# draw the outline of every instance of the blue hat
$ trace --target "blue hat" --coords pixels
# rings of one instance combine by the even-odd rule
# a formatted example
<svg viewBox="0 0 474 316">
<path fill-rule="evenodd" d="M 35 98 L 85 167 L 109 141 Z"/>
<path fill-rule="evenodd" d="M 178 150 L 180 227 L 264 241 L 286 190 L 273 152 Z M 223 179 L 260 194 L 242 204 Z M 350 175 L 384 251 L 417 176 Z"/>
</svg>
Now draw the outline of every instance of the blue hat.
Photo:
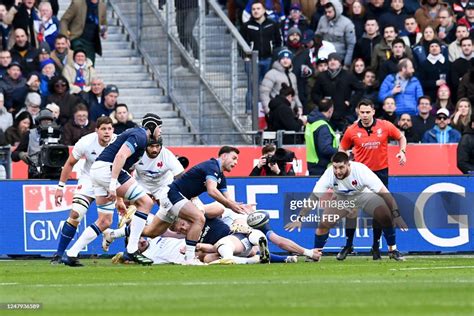
<svg viewBox="0 0 474 316">
<path fill-rule="evenodd" d="M 311 29 L 307 29 L 304 33 L 303 35 L 302 44 L 307 44 L 311 41 L 313 41 L 315 33 Z"/>
<path fill-rule="evenodd" d="M 286 48 L 282 49 L 278 54 L 278 60 L 280 60 L 284 58 L 290 58 L 290 60 L 293 56 L 293 53 Z"/>
<path fill-rule="evenodd" d="M 49 64 L 53 64 L 53 65 L 55 64 L 53 60 L 50 58 L 47 59 L 42 61 L 41 60 L 40 67 L 41 71 L 45 66 Z"/>
</svg>

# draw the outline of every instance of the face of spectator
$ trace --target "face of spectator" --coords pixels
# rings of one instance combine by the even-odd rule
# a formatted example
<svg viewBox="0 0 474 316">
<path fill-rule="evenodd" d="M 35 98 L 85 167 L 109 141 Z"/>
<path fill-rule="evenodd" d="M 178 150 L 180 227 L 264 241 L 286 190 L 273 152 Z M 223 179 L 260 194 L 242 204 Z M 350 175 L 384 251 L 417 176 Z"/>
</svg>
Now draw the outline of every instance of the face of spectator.
<svg viewBox="0 0 474 316">
<path fill-rule="evenodd" d="M 0 110 L 3 110 L 4 108 L 4 95 L 2 94 L 0 94 Z"/>
<path fill-rule="evenodd" d="M 396 33 L 394 28 L 392 27 L 386 27 L 384 31 L 384 38 L 386 41 L 387 42 L 391 42 L 395 39 L 397 34 Z"/>
<path fill-rule="evenodd" d="M 24 30 L 22 29 L 18 29 L 14 31 L 15 37 L 15 44 L 20 47 L 24 47 L 28 41 L 27 36 Z"/>
<path fill-rule="evenodd" d="M 450 119 L 446 116 L 444 114 L 440 114 L 436 116 L 435 122 L 438 127 L 442 130 L 444 130 L 450 123 Z"/>
<path fill-rule="evenodd" d="M 371 0 L 370 2 L 374 7 L 381 8 L 384 4 L 384 0 Z"/>
<path fill-rule="evenodd" d="M 0 64 L 2 67 L 6 67 L 10 64 L 12 60 L 11 55 L 9 51 L 5 51 L 0 53 Z"/>
<path fill-rule="evenodd" d="M 396 111 L 396 107 L 395 100 L 392 98 L 388 98 L 384 101 L 383 105 L 383 109 L 386 113 L 391 114 L 395 112 Z"/>
<path fill-rule="evenodd" d="M 41 5 L 39 10 L 40 12 L 41 18 L 43 21 L 47 21 L 52 18 L 53 12 L 50 6 L 46 5 Z"/>
<path fill-rule="evenodd" d="M 54 107 L 50 108 L 51 111 L 53 115 L 53 116 L 55 119 L 59 118 L 60 112 L 60 108 L 58 107 Z"/>
<path fill-rule="evenodd" d="M 3 21 L 3 19 L 7 12 L 6 7 L 5 5 L 1 4 L 0 5 L 0 21 Z"/>
<path fill-rule="evenodd" d="M 408 61 L 406 67 L 402 69 L 403 77 L 407 79 L 411 78 L 413 75 L 415 71 L 414 66 L 413 68 L 413 63 L 410 61 Z"/>
<path fill-rule="evenodd" d="M 400 43 L 396 43 L 396 44 L 392 46 L 392 50 L 394 55 L 397 57 L 402 57 L 405 52 L 405 47 L 404 45 Z"/>
<path fill-rule="evenodd" d="M 16 66 L 11 66 L 13 67 L 8 68 L 7 72 L 10 77 L 14 80 L 18 80 L 21 77 L 22 73 L 20 67 Z"/>
<path fill-rule="evenodd" d="M 360 2 L 354 2 L 352 6 L 352 11 L 354 15 L 358 15 L 362 14 L 362 6 Z"/>
<path fill-rule="evenodd" d="M 469 32 L 467 28 L 463 26 L 461 27 L 457 27 L 456 32 L 456 38 L 459 42 L 462 38 L 468 37 L 469 36 Z"/>
<path fill-rule="evenodd" d="M 21 134 L 23 134 L 30 129 L 30 119 L 26 118 L 19 122 L 18 127 L 19 130 Z"/>
<path fill-rule="evenodd" d="M 365 24 L 365 31 L 367 34 L 367 35 L 371 36 L 377 33 L 379 29 L 378 24 L 375 20 L 367 20 Z"/>
<path fill-rule="evenodd" d="M 36 104 L 30 103 L 27 106 L 27 111 L 32 115 L 30 116 L 35 117 L 40 111 L 40 104 Z"/>
<path fill-rule="evenodd" d="M 86 55 L 82 52 L 80 52 L 76 54 L 74 58 L 75 63 L 82 66 L 83 65 L 85 64 L 86 60 Z"/>
<path fill-rule="evenodd" d="M 415 33 L 418 26 L 418 25 L 415 19 L 413 18 L 408 18 L 410 19 L 406 19 L 404 24 L 405 28 L 408 33 Z"/>
<path fill-rule="evenodd" d="M 328 67 L 331 71 L 335 71 L 339 69 L 341 66 L 341 62 L 339 60 L 332 58 L 333 59 L 329 59 L 328 63 Z"/>
<path fill-rule="evenodd" d="M 404 4 L 403 0 L 392 0 L 391 5 L 392 9 L 396 12 L 398 12 L 403 9 Z"/>
<path fill-rule="evenodd" d="M 325 63 L 321 63 L 317 64 L 317 69 L 319 73 L 323 72 L 328 70 L 328 63 L 324 62 Z"/>
<path fill-rule="evenodd" d="M 450 91 L 448 87 L 444 86 L 443 86 L 439 88 L 438 91 L 437 95 L 439 100 L 448 100 L 450 96 Z"/>
<path fill-rule="evenodd" d="M 127 109 L 123 106 L 119 106 L 121 107 L 117 107 L 116 110 L 115 116 L 118 122 L 122 123 L 126 123 L 128 120 L 129 113 Z"/>
<path fill-rule="evenodd" d="M 91 89 L 94 94 L 98 96 L 99 96 L 102 94 L 104 87 L 103 81 L 95 79 L 97 80 L 92 80 L 91 85 Z"/>
<path fill-rule="evenodd" d="M 441 49 L 439 45 L 437 44 L 431 44 L 429 47 L 429 53 L 434 56 L 436 56 L 440 54 L 441 53 Z"/>
<path fill-rule="evenodd" d="M 300 35 L 299 37 L 298 33 L 293 33 L 295 34 L 291 34 L 288 38 L 289 42 L 296 43 L 298 43 L 300 40 Z"/>
<path fill-rule="evenodd" d="M 34 4 L 35 4 L 35 0 L 23 0 L 24 5 L 29 9 L 33 8 Z"/>
<path fill-rule="evenodd" d="M 282 57 L 284 58 L 281 58 L 279 62 L 280 62 L 281 65 L 285 68 L 289 68 L 292 64 L 292 63 L 291 59 L 287 57 Z"/>
<path fill-rule="evenodd" d="M 76 111 L 78 112 L 74 113 L 74 120 L 77 125 L 83 126 L 87 123 L 88 117 L 88 111 L 84 111 L 80 110 L 82 111 Z"/>
<path fill-rule="evenodd" d="M 354 70 L 356 74 L 361 74 L 365 69 L 365 64 L 363 60 L 360 59 L 356 61 L 354 65 Z"/>
<path fill-rule="evenodd" d="M 30 79 L 29 80 L 29 85 L 31 90 L 37 91 L 39 89 L 40 85 L 40 80 L 38 76 L 36 75 L 31 75 Z"/>
<path fill-rule="evenodd" d="M 466 57 L 471 55 L 473 51 L 473 47 L 472 40 L 465 40 L 462 42 L 461 49 L 463 53 Z"/>
<path fill-rule="evenodd" d="M 402 114 L 400 117 L 399 122 L 398 120 L 398 125 L 401 130 L 405 130 L 405 131 L 409 129 L 413 126 L 411 118 L 409 114 Z"/>
<path fill-rule="evenodd" d="M 423 33 L 423 37 L 425 41 L 432 41 L 434 38 L 435 34 L 433 28 L 429 27 L 426 27 Z"/>
<path fill-rule="evenodd" d="M 451 17 L 447 11 L 444 10 L 439 13 L 438 17 L 441 26 L 446 27 L 450 26 L 452 22 L 452 18 Z"/>
<path fill-rule="evenodd" d="M 364 76 L 363 82 L 365 85 L 370 87 L 374 85 L 376 77 L 375 74 L 370 71 L 367 71 Z"/>
<path fill-rule="evenodd" d="M 468 20 L 471 21 L 474 19 L 474 9 L 468 9 L 470 10 L 465 10 L 465 14 Z"/>
<path fill-rule="evenodd" d="M 115 106 L 117 101 L 118 95 L 117 93 L 113 92 L 112 92 L 108 94 L 104 97 L 104 104 L 106 108 L 113 109 Z"/>
<path fill-rule="evenodd" d="M 427 99 L 424 98 L 420 100 L 418 104 L 418 110 L 420 114 L 428 114 L 432 109 L 432 107 L 430 101 Z"/>
<path fill-rule="evenodd" d="M 258 3 L 256 3 L 252 5 L 251 9 L 252 13 L 252 17 L 256 20 L 257 20 L 261 19 L 264 15 L 265 14 L 265 10 L 262 4 Z"/>
<path fill-rule="evenodd" d="M 55 73 L 55 68 L 54 64 L 48 64 L 42 68 L 42 74 L 46 75 L 49 78 L 53 77 Z"/>
<path fill-rule="evenodd" d="M 470 105 L 469 104 L 467 101 L 462 101 L 458 104 L 457 109 L 457 110 L 461 112 L 461 116 L 464 117 L 468 116 L 469 114 Z"/>
<path fill-rule="evenodd" d="M 291 10 L 290 13 L 290 18 L 295 21 L 300 19 L 301 17 L 301 11 L 299 10 Z"/>
<path fill-rule="evenodd" d="M 427 4 L 430 6 L 434 6 L 438 4 L 438 0 L 427 0 Z"/>
<path fill-rule="evenodd" d="M 64 38 L 58 38 L 55 42 L 55 48 L 57 52 L 61 53 L 61 54 L 65 52 L 68 47 L 67 42 L 68 41 Z"/>
<path fill-rule="evenodd" d="M 40 62 L 50 58 L 50 57 L 49 53 L 45 52 L 43 53 L 42 51 L 38 56 Z"/>
<path fill-rule="evenodd" d="M 57 94 L 61 95 L 65 93 L 67 88 L 67 86 L 66 82 L 62 80 L 58 80 L 54 85 L 54 90 Z"/>
<path fill-rule="evenodd" d="M 330 6 L 326 7 L 325 8 L 325 15 L 329 21 L 330 20 L 331 20 L 335 18 L 335 11 L 334 7 Z"/>
</svg>

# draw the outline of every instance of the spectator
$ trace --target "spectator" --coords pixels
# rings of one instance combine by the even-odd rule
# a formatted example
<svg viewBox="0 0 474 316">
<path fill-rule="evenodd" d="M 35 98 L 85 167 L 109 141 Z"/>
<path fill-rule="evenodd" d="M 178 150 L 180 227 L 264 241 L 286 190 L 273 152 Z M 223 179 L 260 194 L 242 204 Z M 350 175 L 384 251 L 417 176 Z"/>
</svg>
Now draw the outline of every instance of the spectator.
<svg viewBox="0 0 474 316">
<path fill-rule="evenodd" d="M 114 130 L 114 133 L 118 135 L 130 128 L 136 127 L 138 125 L 137 124 L 133 122 L 133 118 L 131 113 L 129 112 L 128 107 L 126 104 L 120 103 L 122 104 L 117 104 L 115 110 L 111 115 L 112 121 L 114 122 L 113 126 Z"/>
<path fill-rule="evenodd" d="M 398 64 L 401 59 L 408 57 L 406 53 L 407 48 L 404 41 L 400 38 L 398 38 L 393 41 L 391 49 L 391 54 L 390 58 L 382 63 L 379 68 L 378 74 L 378 78 L 382 81 L 386 78 L 387 75 L 396 73 Z"/>
<path fill-rule="evenodd" d="M 459 84 L 457 95 L 458 98 L 468 98 L 472 105 L 473 103 L 474 105 L 474 68 L 471 67 L 469 71 L 464 75 Z"/>
<path fill-rule="evenodd" d="M 41 95 L 47 98 L 49 95 L 49 84 L 51 80 L 56 74 L 56 70 L 54 61 L 52 59 L 48 59 L 41 62 L 40 89 L 40 91 Z"/>
<path fill-rule="evenodd" d="M 387 25 L 383 30 L 383 39 L 377 45 L 376 44 L 372 53 L 371 68 L 377 71 L 382 63 L 390 58 L 391 54 L 391 49 L 393 41 L 397 38 L 397 31 L 394 25 Z"/>
<path fill-rule="evenodd" d="M 4 105 L 4 97 L 3 93 L 0 93 L 0 129 L 4 134 L 8 127 L 12 126 L 13 122 L 13 118 L 11 113 L 8 112 Z"/>
<path fill-rule="evenodd" d="M 444 84 L 438 88 L 437 95 L 437 99 L 435 103 L 431 112 L 432 115 L 436 115 L 436 112 L 441 108 L 447 108 L 451 114 L 454 112 L 454 106 L 451 101 L 450 96 L 451 96 L 451 92 L 448 85 Z"/>
<path fill-rule="evenodd" d="M 0 50 L 0 79 L 6 74 L 8 66 L 12 61 L 11 55 L 10 51 L 6 50 L 2 50 L 1 52 Z"/>
<path fill-rule="evenodd" d="M 292 3 L 299 3 L 301 6 L 301 10 L 303 15 L 308 18 L 313 16 L 317 9 L 318 0 L 293 0 Z"/>
<path fill-rule="evenodd" d="M 199 9 L 198 0 L 189 0 L 185 1 L 175 1 L 176 19 L 176 24 L 180 42 L 186 50 L 192 51 L 194 59 L 199 59 L 199 45 L 195 38 L 193 34 L 193 30 L 197 20 L 199 16 Z M 186 66 L 184 58 L 182 60 L 182 67 Z"/>
<path fill-rule="evenodd" d="M 462 78 L 469 70 L 474 68 L 474 52 L 473 41 L 470 37 L 466 37 L 461 41 L 462 49 L 462 53 L 460 57 L 456 60 L 454 62 L 451 67 L 451 78 L 452 86 L 454 94 L 453 96 L 453 100 L 457 100 L 457 92 L 460 82 Z"/>
<path fill-rule="evenodd" d="M 102 101 L 102 96 L 104 88 L 105 88 L 103 80 L 98 77 L 96 77 L 91 79 L 91 87 L 90 91 L 86 92 L 87 91 L 82 91 L 79 95 L 81 98 L 83 102 L 88 108 L 88 110 L 99 105 Z"/>
<path fill-rule="evenodd" d="M 397 108 L 396 106 L 395 99 L 392 97 L 387 97 L 384 101 L 382 107 L 381 113 L 378 118 L 381 119 L 388 121 L 395 125 L 397 125 L 398 117 L 396 113 Z"/>
<path fill-rule="evenodd" d="M 38 93 L 34 92 L 31 92 L 27 94 L 25 101 L 24 106 L 15 116 L 16 118 L 21 113 L 25 111 L 29 112 L 33 120 L 34 123 L 36 121 L 35 120 L 38 116 L 40 111 L 41 101 L 41 97 Z"/>
<path fill-rule="evenodd" d="M 54 103 L 49 103 L 51 104 L 47 104 L 45 108 L 51 111 L 53 115 L 54 121 L 55 122 L 57 123 L 57 121 L 60 115 L 60 109 L 58 105 Z"/>
<path fill-rule="evenodd" d="M 456 20 L 458 20 L 465 16 L 465 8 L 468 4 L 470 0 L 453 0 L 455 1 L 450 1 L 452 8 L 456 16 Z"/>
<path fill-rule="evenodd" d="M 247 23 L 253 15 L 253 3 L 262 3 L 264 10 L 264 12 L 269 19 L 277 23 L 283 18 L 285 17 L 284 6 L 282 0 L 264 0 L 266 1 L 249 0 L 242 14 L 242 19 L 243 23 Z"/>
<path fill-rule="evenodd" d="M 365 71 L 366 67 L 364 60 L 361 58 L 356 58 L 358 59 L 354 59 L 350 68 L 350 71 L 361 83 L 364 78 Z"/>
<path fill-rule="evenodd" d="M 467 26 L 460 24 L 459 23 L 456 27 L 456 32 L 455 34 L 456 40 L 450 43 L 448 47 L 449 61 L 453 62 L 460 57 L 461 57 L 462 53 L 461 40 L 464 38 L 469 37 L 469 32 Z"/>
<path fill-rule="evenodd" d="M 5 4 L 0 4 L 0 28 L 1 42 L 1 46 L 2 50 L 7 50 L 8 48 L 9 38 L 11 30 L 11 25 L 8 24 L 4 22 L 4 19 L 7 13 L 7 10 Z"/>
<path fill-rule="evenodd" d="M 73 57 L 74 61 L 74 66 L 69 65 L 65 65 L 64 69 L 62 74 L 68 81 L 71 88 L 71 92 L 76 94 L 82 91 L 89 91 L 91 87 L 91 79 L 95 77 L 96 73 L 91 60 L 86 57 L 86 53 L 83 49 L 78 49 L 74 51 Z"/>
<path fill-rule="evenodd" d="M 262 155 L 259 160 L 257 164 L 253 169 L 250 174 L 250 176 L 294 176 L 295 174 L 291 163 L 280 161 L 275 162 L 272 158 L 284 156 L 291 154 L 294 156 L 295 153 L 289 152 L 282 148 L 277 148 L 272 144 L 268 144 L 262 148 Z"/>
<path fill-rule="evenodd" d="M 76 95 L 70 94 L 69 90 L 69 86 L 68 82 L 65 77 L 61 76 L 54 76 L 50 81 L 49 90 L 50 94 L 47 99 L 47 103 L 53 103 L 57 104 L 60 108 L 60 115 L 57 123 L 63 126 L 73 117 L 73 111 L 75 106 L 80 102 L 80 98 Z"/>
<path fill-rule="evenodd" d="M 325 8 L 324 8 L 329 1 L 330 0 L 319 0 L 316 6 L 316 10 L 314 14 L 311 16 L 311 20 L 310 29 L 315 30 L 316 30 L 320 20 L 325 14 Z"/>
<path fill-rule="evenodd" d="M 36 39 L 34 27 L 34 23 L 35 17 L 39 17 L 38 11 L 35 7 L 35 0 L 24 0 L 17 6 L 12 6 L 9 10 L 6 16 L 4 17 L 3 22 L 10 25 L 11 24 L 14 30 L 23 29 L 25 33 L 26 41 L 34 48 L 38 46 Z"/>
<path fill-rule="evenodd" d="M 397 30 L 401 30 L 404 28 L 404 24 L 405 20 L 408 16 L 404 8 L 404 0 L 391 0 L 391 7 L 389 11 L 385 13 L 380 16 L 380 25 L 382 29 L 387 25 L 391 25 L 396 26 Z"/>
<path fill-rule="evenodd" d="M 470 33 L 470 37 L 474 39 L 474 1 L 470 0 L 466 6 L 465 12 L 465 16 L 462 18 L 458 20 L 458 25 L 466 25 Z"/>
<path fill-rule="evenodd" d="M 260 99 L 265 113 L 269 113 L 269 106 L 270 100 L 274 98 L 279 93 L 283 83 L 286 83 L 289 87 L 296 88 L 297 86 L 297 79 L 295 75 L 292 71 L 292 60 L 293 54 L 287 49 L 283 49 L 278 54 L 278 60 L 274 62 L 271 70 L 267 72 L 260 86 Z M 295 89 L 295 95 L 293 99 L 292 108 L 300 114 L 303 112 L 302 104 L 298 96 L 298 91 Z"/>
<path fill-rule="evenodd" d="M 116 85 L 107 85 L 103 91 L 103 95 L 102 102 L 95 106 L 90 108 L 89 113 L 89 120 L 93 121 L 95 122 L 99 117 L 104 116 L 109 116 L 114 111 L 117 104 L 117 99 L 119 95 L 119 91 Z"/>
<path fill-rule="evenodd" d="M 5 102 L 5 106 L 9 112 L 14 112 L 18 110 L 13 107 L 13 95 L 15 90 L 25 86 L 26 80 L 22 76 L 22 66 L 17 62 L 12 62 L 8 67 L 6 75 L 1 78 L 0 85 L 0 92 L 4 93 Z"/>
<path fill-rule="evenodd" d="M 422 5 L 415 13 L 415 17 L 421 29 L 425 29 L 428 25 L 435 29 L 439 26 L 440 22 L 438 18 L 440 9 L 444 7 L 448 7 L 448 4 L 443 2 L 440 0 L 421 0 Z"/>
<path fill-rule="evenodd" d="M 13 125 L 8 128 L 5 132 L 5 136 L 7 143 L 13 146 L 17 146 L 26 134 L 29 129 L 33 127 L 33 120 L 28 112 L 24 111 L 17 116 L 14 121 Z"/>
<path fill-rule="evenodd" d="M 457 101 L 454 113 L 451 119 L 451 126 L 458 130 L 462 135 L 470 123 L 470 119 L 472 114 L 472 106 L 467 98 L 462 98 Z"/>
<path fill-rule="evenodd" d="M 41 62 L 45 60 L 50 59 L 50 55 L 51 53 L 49 45 L 47 42 L 43 42 L 39 44 L 38 53 L 38 61 L 41 65 Z"/>
<path fill-rule="evenodd" d="M 328 60 L 325 58 L 319 58 L 316 65 L 316 71 L 317 69 L 316 75 L 318 75 L 327 71 L 328 69 Z"/>
<path fill-rule="evenodd" d="M 102 56 L 101 38 L 106 39 L 107 33 L 106 5 L 101 0 L 72 0 L 71 4 L 64 13 L 60 22 L 60 32 L 70 38 L 71 42 L 71 46 L 73 50 L 82 49 L 86 52 L 86 56 L 95 64 L 95 54 Z"/>
<path fill-rule="evenodd" d="M 90 133 L 94 132 L 95 128 L 95 123 L 88 120 L 88 116 L 89 114 L 86 105 L 80 103 L 75 106 L 73 116 L 68 122 L 64 125 L 62 135 L 61 142 L 66 145 L 73 145 L 82 137 Z"/>
<path fill-rule="evenodd" d="M 377 19 L 377 21 L 380 21 L 380 17 L 385 13 L 388 12 L 388 8 L 384 1 L 385 0 L 369 0 L 366 9 L 367 7 L 367 16 L 370 17 Z"/>
<path fill-rule="evenodd" d="M 436 91 L 441 85 L 446 84 L 450 81 L 450 64 L 447 58 L 444 57 L 441 52 L 441 45 L 439 41 L 433 40 L 429 46 L 429 54 L 426 59 L 421 65 L 419 72 L 419 77 L 422 84 L 423 90 L 425 94 L 430 96 L 433 101 L 436 97 Z"/>
<path fill-rule="evenodd" d="M 405 137 L 407 139 L 407 143 L 419 143 L 421 139 L 419 135 L 417 134 L 413 128 L 412 119 L 410 115 L 406 113 L 405 113 L 400 116 L 400 117 L 397 123 L 398 128 Z"/>
<path fill-rule="evenodd" d="M 460 171 L 464 174 L 468 174 L 474 172 L 474 114 L 471 113 L 470 124 L 463 134 L 460 142 L 457 148 L 457 166 Z"/>
<path fill-rule="evenodd" d="M 278 131 L 280 130 L 287 131 L 301 132 L 307 120 L 306 115 L 296 115 L 292 109 L 291 105 L 295 96 L 295 90 L 284 83 L 283 83 L 281 87 L 279 95 L 276 96 L 270 101 L 269 106 L 270 110 L 268 116 L 268 131 Z M 283 144 L 289 144 L 300 143 L 301 139 L 297 136 L 296 138 L 292 135 L 284 135 L 283 140 Z"/>
<path fill-rule="evenodd" d="M 431 98 L 427 96 L 423 96 L 418 99 L 418 105 L 417 107 L 418 111 L 418 115 L 412 115 L 413 128 L 416 134 L 420 136 L 420 140 L 424 133 L 428 130 L 434 127 L 435 123 L 435 116 L 431 114 L 432 107 L 431 104 Z"/>
<path fill-rule="evenodd" d="M 325 98 L 332 98 L 334 105 L 334 112 L 330 121 L 333 128 L 338 130 L 343 131 L 347 125 L 355 121 L 356 117 L 354 108 L 363 95 L 364 89 L 362 83 L 358 81 L 356 77 L 346 70 L 342 69 L 342 59 L 340 55 L 336 53 L 329 54 L 328 70 L 319 75 L 312 90 L 312 99 L 315 104 L 319 104 Z"/>
<path fill-rule="evenodd" d="M 316 56 L 316 60 L 323 59 L 328 59 L 329 54 L 337 52 L 336 51 L 335 45 L 330 42 L 323 40 L 322 35 L 318 34 L 314 34 L 314 51 L 313 56 Z"/>
<path fill-rule="evenodd" d="M 300 4 L 293 4 L 291 6 L 289 15 L 282 21 L 282 30 L 281 30 L 285 43 L 288 43 L 289 31 L 290 29 L 295 28 L 300 31 L 300 38 L 302 37 L 301 34 L 305 32 L 309 28 L 309 24 L 304 15 L 302 15 L 301 8 Z"/>
<path fill-rule="evenodd" d="M 367 68 L 364 73 L 364 78 L 362 82 L 364 86 L 364 92 L 362 98 L 365 99 L 371 100 L 374 104 L 379 104 L 378 100 L 378 96 L 379 90 L 378 92 L 379 85 L 377 79 L 376 81 L 376 76 L 375 72 L 371 69 Z"/>
<path fill-rule="evenodd" d="M 437 111 L 435 122 L 435 126 L 431 129 L 425 132 L 422 139 L 422 143 L 436 143 L 441 144 L 454 143 L 458 143 L 461 138 L 461 133 L 449 125 L 450 123 L 449 112 L 446 108 L 442 108 Z"/>
<path fill-rule="evenodd" d="M 440 23 L 437 29 L 437 34 L 438 38 L 448 44 L 449 44 L 456 40 L 456 26 L 453 11 L 448 7 L 444 7 L 440 9 L 438 16 Z"/>
<path fill-rule="evenodd" d="M 241 33 L 243 37 L 249 45 L 249 46 L 258 51 L 259 83 L 260 84 L 264 77 L 271 67 L 272 54 L 274 49 L 281 47 L 282 43 L 280 31 L 277 22 L 268 18 L 265 13 L 265 8 L 263 4 L 259 2 L 256 2 L 251 5 L 252 16 L 248 22 L 245 22 L 241 29 Z"/>
<path fill-rule="evenodd" d="M 350 19 L 354 25 L 355 32 L 356 36 L 356 40 L 358 40 L 363 37 L 364 32 L 364 28 L 366 20 L 366 15 L 365 8 L 361 1 L 357 0 L 350 0 L 353 1 L 351 5 L 349 5 L 349 10 L 347 15 Z"/>
<path fill-rule="evenodd" d="M 68 39 L 65 35 L 60 34 L 56 37 L 54 49 L 51 53 L 51 59 L 55 60 L 56 69 L 61 73 L 66 65 L 74 66 L 74 61 L 73 54 L 74 52 L 69 48 Z"/>
<path fill-rule="evenodd" d="M 362 58 L 367 66 L 371 62 L 372 51 L 373 51 L 375 46 L 380 42 L 381 38 L 379 31 L 378 21 L 373 18 L 370 18 L 366 20 L 364 27 L 365 31 L 361 38 L 357 42 L 355 46 L 354 53 L 354 59 L 358 58 Z"/>
<path fill-rule="evenodd" d="M 413 50 L 413 61 L 417 70 L 425 62 L 427 57 L 429 53 L 429 47 L 432 41 L 438 40 L 435 32 L 433 27 L 427 26 L 423 32 L 423 37 L 419 44 Z M 441 52 L 446 59 L 448 58 L 448 49 L 444 44 L 440 44 L 441 48 Z"/>
<path fill-rule="evenodd" d="M 53 12 L 52 7 L 50 2 L 43 1 L 38 5 L 39 11 L 38 19 L 34 20 L 34 27 L 36 35 L 37 43 L 41 43 L 46 42 L 49 46 L 49 48 L 53 48 L 55 44 L 55 40 L 59 32 L 59 21 L 56 16 L 53 16 Z"/>
<path fill-rule="evenodd" d="M 386 98 L 390 96 L 394 97 L 397 107 L 397 114 L 406 113 L 412 115 L 417 113 L 416 106 L 418 98 L 423 95 L 423 90 L 419 81 L 416 77 L 413 76 L 414 72 L 413 63 L 408 59 L 406 58 L 401 60 L 398 65 L 398 73 L 389 75 L 385 78 L 381 86 L 379 94 L 379 101 L 383 102 Z"/>
<path fill-rule="evenodd" d="M 14 31 L 15 44 L 10 51 L 13 61 L 21 64 L 23 72 L 26 75 L 33 71 L 39 71 L 38 56 L 39 52 L 35 47 L 31 46 L 24 30 L 20 28 Z"/>
<path fill-rule="evenodd" d="M 315 107 L 312 112 L 308 116 L 308 123 L 305 129 L 305 137 L 307 166 L 309 175 L 322 175 L 329 165 L 331 158 L 338 150 L 339 143 L 336 135 L 329 122 L 334 111 L 333 103 L 331 99 L 324 99 L 320 101 L 319 107 Z"/>
<path fill-rule="evenodd" d="M 351 64 L 354 48 L 356 43 L 356 39 L 354 25 L 349 18 L 342 15 L 342 4 L 337 0 L 329 0 L 325 7 L 325 16 L 321 17 L 315 33 L 322 35 L 323 40 L 331 42 L 335 45 L 337 52 L 342 56 L 345 67 L 349 67 Z"/>
<path fill-rule="evenodd" d="M 412 16 L 407 16 L 409 17 L 405 18 L 404 25 L 404 29 L 400 34 L 406 45 L 412 49 L 417 45 L 418 45 L 422 38 L 422 34 L 419 30 L 419 28 L 415 18 Z"/>
<path fill-rule="evenodd" d="M 40 90 L 40 74 L 36 72 L 32 72 L 26 79 L 26 84 L 20 86 L 13 91 L 12 98 L 12 106 L 15 111 L 11 113 L 16 113 L 16 111 L 24 106 L 25 100 L 28 93 L 33 92 L 37 93 L 41 95 Z M 42 101 L 41 105 L 43 106 L 45 104 L 45 98 L 41 97 Z"/>
</svg>

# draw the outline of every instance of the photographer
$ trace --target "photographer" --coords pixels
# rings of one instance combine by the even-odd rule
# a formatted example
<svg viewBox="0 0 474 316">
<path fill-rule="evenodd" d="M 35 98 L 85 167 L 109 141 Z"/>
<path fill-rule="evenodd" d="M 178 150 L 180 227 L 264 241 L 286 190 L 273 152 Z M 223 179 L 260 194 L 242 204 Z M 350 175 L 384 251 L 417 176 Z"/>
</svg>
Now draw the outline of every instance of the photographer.
<svg viewBox="0 0 474 316">
<path fill-rule="evenodd" d="M 59 126 L 54 123 L 53 113 L 47 109 L 43 109 L 39 114 L 36 120 L 37 127 L 26 132 L 20 142 L 17 148 L 12 152 L 11 157 L 14 162 L 23 161 L 29 166 L 28 171 L 28 179 L 58 179 L 61 171 L 61 167 L 68 158 L 68 147 L 64 145 L 59 145 L 60 131 Z"/>
<path fill-rule="evenodd" d="M 295 173 L 293 169 L 292 162 L 295 156 L 293 152 L 280 148 L 277 149 L 275 145 L 269 144 L 262 148 L 262 155 L 259 160 L 257 165 L 253 169 L 250 174 L 250 176 L 295 176 Z"/>
</svg>

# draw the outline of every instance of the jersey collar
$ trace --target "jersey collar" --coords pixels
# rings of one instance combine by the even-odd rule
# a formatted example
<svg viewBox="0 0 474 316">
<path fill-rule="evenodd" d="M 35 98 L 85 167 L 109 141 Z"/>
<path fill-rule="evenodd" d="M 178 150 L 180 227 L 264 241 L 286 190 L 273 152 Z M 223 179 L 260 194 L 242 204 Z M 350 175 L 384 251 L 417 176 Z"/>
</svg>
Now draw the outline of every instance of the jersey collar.
<svg viewBox="0 0 474 316">
<path fill-rule="evenodd" d="M 377 121 L 376 117 L 375 119 L 374 117 L 373 122 L 370 126 L 366 127 L 365 128 L 362 123 L 360 119 L 357 124 L 358 124 L 359 127 L 365 129 L 367 132 L 369 136 L 372 132 L 372 127 L 374 127 L 376 125 Z"/>
</svg>

